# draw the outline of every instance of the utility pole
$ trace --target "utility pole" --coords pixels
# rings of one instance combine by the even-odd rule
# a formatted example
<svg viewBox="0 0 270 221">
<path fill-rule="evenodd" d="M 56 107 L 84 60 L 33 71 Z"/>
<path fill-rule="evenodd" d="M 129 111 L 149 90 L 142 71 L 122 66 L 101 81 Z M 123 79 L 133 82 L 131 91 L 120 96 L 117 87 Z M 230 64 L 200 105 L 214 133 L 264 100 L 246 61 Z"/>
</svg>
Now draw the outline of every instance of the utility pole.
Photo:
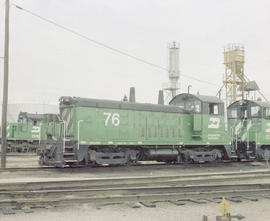
<svg viewBox="0 0 270 221">
<path fill-rule="evenodd" d="M 9 62 L 9 7 L 10 5 L 9 0 L 6 0 L 5 11 L 5 36 L 4 55 L 4 72 L 3 91 L 3 95 L 2 114 L 2 131 L 1 160 L 1 168 L 4 169 L 6 168 L 6 158 L 7 140 L 7 136 L 6 138 L 7 130 L 7 114 L 8 94 L 8 82 Z"/>
</svg>

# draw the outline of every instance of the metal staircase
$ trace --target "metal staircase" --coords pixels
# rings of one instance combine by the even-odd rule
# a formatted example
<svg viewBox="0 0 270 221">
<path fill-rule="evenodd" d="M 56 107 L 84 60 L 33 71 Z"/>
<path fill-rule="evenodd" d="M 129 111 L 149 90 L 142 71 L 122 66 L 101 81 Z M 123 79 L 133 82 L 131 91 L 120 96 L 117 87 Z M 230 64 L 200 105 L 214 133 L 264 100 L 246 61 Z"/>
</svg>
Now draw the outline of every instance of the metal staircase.
<svg viewBox="0 0 270 221">
<path fill-rule="evenodd" d="M 75 148 L 76 148 L 74 143 L 70 141 L 67 141 L 66 140 L 64 149 L 63 154 L 63 161 L 68 164 L 71 163 L 77 163 L 78 161 L 76 155 Z"/>
</svg>

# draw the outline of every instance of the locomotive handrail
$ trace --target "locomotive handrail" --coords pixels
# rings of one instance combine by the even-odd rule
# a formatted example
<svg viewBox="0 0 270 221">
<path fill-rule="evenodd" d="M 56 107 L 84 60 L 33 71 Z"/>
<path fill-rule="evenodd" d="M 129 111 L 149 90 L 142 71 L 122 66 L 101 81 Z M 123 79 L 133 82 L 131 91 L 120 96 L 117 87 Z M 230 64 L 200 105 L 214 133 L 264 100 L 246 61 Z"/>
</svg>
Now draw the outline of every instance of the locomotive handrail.
<svg viewBox="0 0 270 221">
<path fill-rule="evenodd" d="M 233 127 L 231 127 L 231 144 L 233 148 L 234 146 L 234 150 L 237 150 L 237 135 L 235 133 L 235 128 Z M 233 143 L 234 139 L 234 134 L 235 136 L 235 142 L 236 146 L 232 145 L 235 143 Z"/>
<path fill-rule="evenodd" d="M 255 140 L 255 148 L 257 152 L 257 127 L 256 127 Z"/>
<path fill-rule="evenodd" d="M 250 137 L 249 135 L 250 133 L 248 127 L 249 126 L 246 127 L 247 133 L 247 150 L 250 151 L 250 143 L 249 145 L 250 141 Z"/>
<path fill-rule="evenodd" d="M 65 142 L 66 138 L 65 140 L 65 134 L 66 122 L 63 120 L 59 119 L 61 123 L 59 124 L 63 123 L 63 152 L 65 152 Z"/>
<path fill-rule="evenodd" d="M 42 122 L 40 124 L 39 137 L 39 147 L 41 143 L 41 134 Z"/>
<path fill-rule="evenodd" d="M 64 120 L 60 119 L 61 118 L 57 115 L 56 115 L 59 120 L 59 121 L 63 123 L 63 154 L 65 151 L 65 134 L 66 122 Z"/>
</svg>

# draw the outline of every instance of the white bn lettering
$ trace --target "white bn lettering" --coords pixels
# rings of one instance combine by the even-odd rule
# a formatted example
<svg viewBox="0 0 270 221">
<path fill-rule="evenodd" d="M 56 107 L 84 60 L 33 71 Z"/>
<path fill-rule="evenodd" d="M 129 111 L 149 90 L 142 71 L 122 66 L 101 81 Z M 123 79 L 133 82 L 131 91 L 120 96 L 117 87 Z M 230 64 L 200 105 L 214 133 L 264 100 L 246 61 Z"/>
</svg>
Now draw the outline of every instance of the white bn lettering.
<svg viewBox="0 0 270 221">
<path fill-rule="evenodd" d="M 210 125 L 209 123 L 208 128 L 212 128 L 215 129 L 219 128 L 220 124 L 220 119 L 218 118 L 211 118 L 209 119 L 210 121 Z"/>
</svg>

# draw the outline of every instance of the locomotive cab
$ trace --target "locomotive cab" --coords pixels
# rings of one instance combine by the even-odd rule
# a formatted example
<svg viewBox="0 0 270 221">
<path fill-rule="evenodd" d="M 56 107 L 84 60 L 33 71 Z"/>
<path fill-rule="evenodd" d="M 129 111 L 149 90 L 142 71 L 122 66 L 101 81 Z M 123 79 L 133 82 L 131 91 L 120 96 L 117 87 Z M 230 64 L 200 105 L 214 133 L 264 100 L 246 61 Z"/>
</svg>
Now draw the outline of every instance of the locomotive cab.
<svg viewBox="0 0 270 221">
<path fill-rule="evenodd" d="M 205 134 L 208 134 L 208 129 L 215 129 L 216 132 L 220 130 L 224 133 L 224 106 L 223 102 L 216 97 L 212 96 L 198 95 L 189 94 L 183 93 L 185 94 L 180 94 L 175 97 L 170 103 L 170 105 L 174 105 L 178 106 L 188 112 L 192 116 L 191 123 L 192 127 L 191 128 L 192 132 L 191 138 L 195 140 L 203 139 Z"/>
<path fill-rule="evenodd" d="M 247 100 L 241 100 L 233 103 L 229 106 L 227 110 L 228 120 L 228 124 L 231 134 L 232 145 L 234 150 L 239 158 L 247 158 L 252 159 L 257 157 L 260 158 L 270 158 L 270 128 L 270 109 L 270 104 L 264 102 Z"/>
<path fill-rule="evenodd" d="M 183 109 L 188 113 L 183 119 L 182 125 L 183 133 L 183 138 L 185 145 L 186 150 L 182 152 L 184 152 L 186 158 L 191 158 L 191 160 L 195 162 L 208 161 L 214 161 L 218 159 L 224 159 L 230 156 L 230 145 L 228 137 L 226 134 L 224 120 L 224 105 L 223 101 L 213 96 L 197 95 L 189 94 L 183 93 L 185 94 L 180 94 L 174 97 L 170 103 L 170 105 L 174 105 L 179 107 Z"/>
</svg>

